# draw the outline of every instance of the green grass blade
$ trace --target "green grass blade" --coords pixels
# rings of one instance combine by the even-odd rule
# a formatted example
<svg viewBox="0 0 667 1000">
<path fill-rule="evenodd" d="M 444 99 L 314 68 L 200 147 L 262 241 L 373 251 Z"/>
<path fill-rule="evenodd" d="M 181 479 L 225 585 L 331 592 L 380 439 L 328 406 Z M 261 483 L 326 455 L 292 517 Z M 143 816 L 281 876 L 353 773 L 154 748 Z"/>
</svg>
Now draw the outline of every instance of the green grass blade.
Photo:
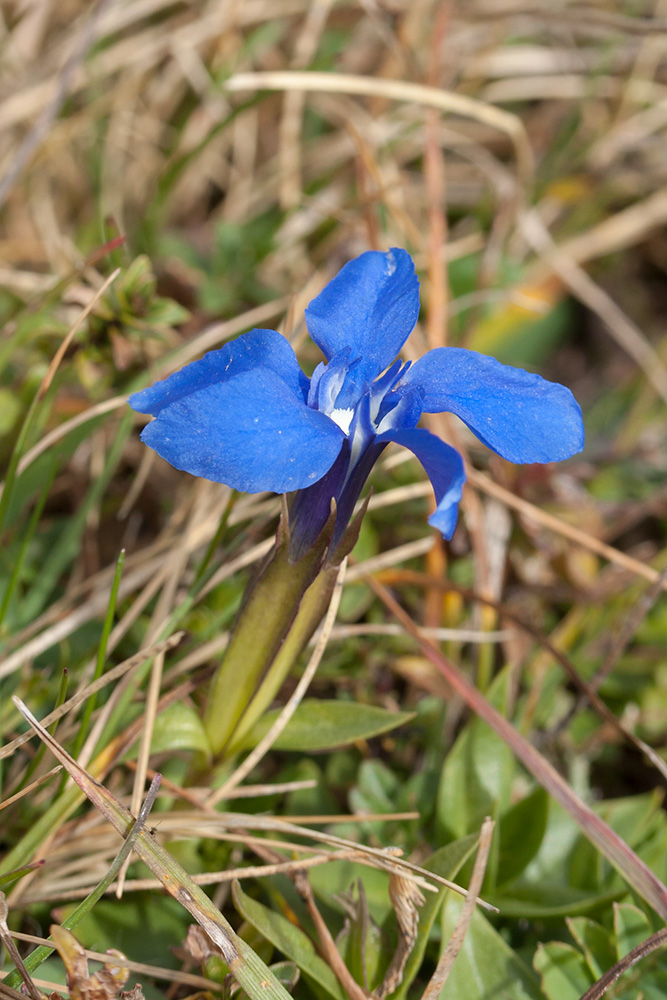
<svg viewBox="0 0 667 1000">
<path fill-rule="evenodd" d="M 19 868 L 6 872 L 0 876 L 0 887 L 10 885 L 21 878 L 25 875 L 42 867 L 45 861 L 41 860 L 40 861 L 32 862 Z"/>
<path fill-rule="evenodd" d="M 54 458 L 43 488 L 31 515 L 28 525 L 23 535 L 21 546 L 13 567 L 11 576 L 0 606 L 0 634 L 12 598 L 20 579 L 26 554 L 37 529 L 56 471 L 56 462 Z"/>
<path fill-rule="evenodd" d="M 0 496 L 0 537 L 2 534 L 4 525 L 16 480 L 19 462 L 24 450 L 38 406 L 42 398 L 41 391 L 37 390 L 31 403 L 20 430 L 10 458 L 2 492 Z"/>
<path fill-rule="evenodd" d="M 98 649 L 95 669 L 93 679 L 93 683 L 97 681 L 103 673 L 109 636 L 113 625 L 119 588 L 122 575 L 125 553 L 124 548 L 119 554 L 116 565 Z M 80 751 L 88 732 L 91 717 L 97 702 L 97 694 L 95 693 L 86 701 L 72 755 L 76 757 Z"/>
</svg>

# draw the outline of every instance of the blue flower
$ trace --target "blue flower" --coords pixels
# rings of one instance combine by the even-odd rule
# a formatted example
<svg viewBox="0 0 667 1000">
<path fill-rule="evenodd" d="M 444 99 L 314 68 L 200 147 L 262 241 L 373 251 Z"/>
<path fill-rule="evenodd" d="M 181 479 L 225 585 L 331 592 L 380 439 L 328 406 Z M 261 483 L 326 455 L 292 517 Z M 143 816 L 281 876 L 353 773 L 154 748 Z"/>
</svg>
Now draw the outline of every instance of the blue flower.
<svg viewBox="0 0 667 1000">
<path fill-rule="evenodd" d="M 130 398 L 132 408 L 157 418 L 144 428 L 141 439 L 175 467 L 246 492 L 294 493 L 290 514 L 294 558 L 305 552 L 327 521 L 332 497 L 336 500 L 337 514 L 334 545 L 341 537 L 372 466 L 390 441 L 409 448 L 420 461 L 433 485 L 437 507 L 428 521 L 448 539 L 454 531 L 465 476 L 462 458 L 451 446 L 417 425 L 422 413 L 447 411 L 459 416 L 479 439 L 504 458 L 519 464 L 563 460 L 583 448 L 584 434 L 580 408 L 567 388 L 473 351 L 452 347 L 433 349 L 412 365 L 395 359 L 416 324 L 419 311 L 419 285 L 412 260 L 405 250 L 393 249 L 386 253 L 370 251 L 349 262 L 306 309 L 307 330 L 326 358 L 307 379 L 288 341 L 275 330 L 255 329 Z"/>
</svg>

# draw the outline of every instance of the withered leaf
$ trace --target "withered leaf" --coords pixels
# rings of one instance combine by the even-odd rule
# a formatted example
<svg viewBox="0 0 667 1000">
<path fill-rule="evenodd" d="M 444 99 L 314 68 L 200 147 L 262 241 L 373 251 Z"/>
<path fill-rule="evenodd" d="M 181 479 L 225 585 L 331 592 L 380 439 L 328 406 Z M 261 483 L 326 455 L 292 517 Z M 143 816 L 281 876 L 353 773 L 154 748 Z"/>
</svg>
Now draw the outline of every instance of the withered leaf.
<svg viewBox="0 0 667 1000">
<path fill-rule="evenodd" d="M 112 949 L 107 950 L 108 959 L 103 968 L 91 975 L 84 949 L 71 932 L 59 925 L 52 925 L 50 929 L 51 936 L 65 966 L 67 982 L 71 1000 L 140 1000 L 143 996 L 140 985 L 128 991 L 122 989 L 129 977 L 129 970 L 125 964 L 125 956 L 119 951 Z"/>
</svg>

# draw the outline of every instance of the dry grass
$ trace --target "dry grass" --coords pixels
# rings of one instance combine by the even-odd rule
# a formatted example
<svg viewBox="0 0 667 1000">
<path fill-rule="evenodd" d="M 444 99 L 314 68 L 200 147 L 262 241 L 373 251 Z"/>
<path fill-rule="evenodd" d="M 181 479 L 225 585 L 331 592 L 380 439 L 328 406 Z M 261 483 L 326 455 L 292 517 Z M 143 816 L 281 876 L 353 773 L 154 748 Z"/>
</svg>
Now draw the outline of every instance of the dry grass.
<svg viewBox="0 0 667 1000">
<path fill-rule="evenodd" d="M 91 497 L 80 536 L 30 618 L 5 631 L 0 662 L 0 690 L 53 705 L 52 688 L 34 688 L 30 670 L 48 654 L 53 674 L 83 629 L 105 617 L 117 550 L 127 548 L 115 622 L 105 652 L 115 663 L 93 684 L 94 644 L 81 655 L 70 681 L 76 691 L 47 721 L 61 720 L 59 742 L 75 740 L 80 703 L 115 684 L 96 712 L 78 760 L 137 812 L 151 767 L 152 724 L 167 703 L 198 698 L 225 644 L 229 616 L 213 636 L 166 639 L 183 623 L 203 622 L 218 593 L 266 555 L 279 503 L 268 497 L 231 498 L 228 488 L 184 477 L 142 449 L 126 421 L 126 393 L 254 326 L 280 324 L 308 364 L 315 358 L 301 320 L 304 306 L 344 261 L 367 248 L 407 246 L 421 275 L 424 315 L 407 349 L 413 354 L 449 342 L 520 359 L 534 352 L 543 321 L 568 299 L 579 303 L 575 329 L 542 357 L 554 376 L 568 382 L 592 416 L 587 456 L 537 475 L 489 458 L 460 426 L 440 425 L 466 456 L 470 471 L 459 532 L 448 552 L 413 515 L 431 486 L 400 480 L 402 457 L 388 453 L 369 510 L 399 523 L 386 548 L 349 567 L 346 586 L 378 573 L 397 587 L 418 586 L 401 567 L 418 562 L 427 575 L 418 597 L 422 633 L 455 645 L 484 643 L 469 659 L 482 672 L 494 649 L 515 669 L 514 706 L 522 678 L 531 677 L 525 720 L 528 725 L 554 659 L 492 607 L 502 601 L 545 624 L 557 649 L 603 642 L 585 615 L 592 604 L 607 607 L 604 629 L 635 606 L 640 579 L 664 588 L 664 555 L 667 356 L 664 322 L 667 90 L 667 7 L 639 3 L 627 17 L 612 2 L 552 3 L 416 0 L 65 0 L 0 1 L 0 280 L 6 312 L 2 387 L 19 401 L 16 419 L 0 427 L 2 456 L 8 458 L 29 390 L 40 382 L 61 345 L 60 372 L 18 470 L 27 476 L 77 432 L 82 442 L 58 461 L 44 523 Z M 6 766 L 2 808 L 14 818 L 28 799 L 36 817 L 63 803 L 20 861 L 46 857 L 48 864 L 21 878 L 8 899 L 17 910 L 79 898 L 102 879 L 117 851 L 117 836 L 73 794 L 66 805 L 46 756 L 23 795 L 19 791 L 35 755 L 7 698 L 0 708 Z M 117 233 L 125 235 L 122 268 L 142 252 L 151 256 L 159 291 L 190 310 L 184 323 L 124 323 L 108 313 L 110 263 L 98 249 Z M 194 809 L 160 813 L 161 837 L 216 838 L 200 787 L 184 781 L 167 790 Z M 656 483 L 653 494 L 603 500 L 589 485 L 604 469 L 627 473 Z M 444 595 L 427 581 L 458 561 L 467 563 L 467 580 L 488 605 Z M 409 679 L 407 699 L 443 688 L 433 670 L 396 654 L 396 674 Z M 233 532 L 229 549 L 217 550 L 209 580 L 191 592 L 196 568 L 225 515 Z M 626 704 L 623 726 L 664 742 L 664 718 L 641 699 L 634 716 Z M 387 622 L 333 623 L 327 625 L 332 647 L 368 634 L 388 636 Z M 240 773 L 212 775 L 228 798 L 265 755 L 276 733 Z M 266 872 L 292 870 L 294 843 L 274 844 L 264 836 L 257 841 L 284 853 Z M 121 449 L 104 490 L 93 495 L 115 441 Z M 235 858 L 241 870 L 256 844 L 244 833 Z M 335 855 L 323 834 L 316 857 L 300 865 L 326 863 Z M 290 786 L 268 768 L 267 795 Z M 457 730 L 462 705 L 453 699 L 447 733 Z M 605 668 L 609 675 L 632 636 L 625 635 Z M 139 762 L 127 768 L 123 758 L 139 738 Z M 155 881 L 130 878 L 125 889 L 146 889 Z M 233 235 L 232 250 L 219 251 L 220 232 Z M 355 846 L 341 840 L 335 849 L 359 859 Z M 201 880 L 227 882 L 233 876 L 220 870 Z M 207 988 L 203 978 L 190 975 L 186 986 Z M 132 705 L 132 722 L 116 718 Z M 29 328 L 30 315 L 49 319 Z"/>
</svg>

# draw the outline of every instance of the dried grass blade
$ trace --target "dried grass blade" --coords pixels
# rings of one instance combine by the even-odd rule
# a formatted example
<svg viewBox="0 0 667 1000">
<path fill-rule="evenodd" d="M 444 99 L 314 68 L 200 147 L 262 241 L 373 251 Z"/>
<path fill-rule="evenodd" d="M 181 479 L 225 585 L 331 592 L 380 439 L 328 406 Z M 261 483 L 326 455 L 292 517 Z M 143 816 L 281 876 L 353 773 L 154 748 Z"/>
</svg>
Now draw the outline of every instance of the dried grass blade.
<svg viewBox="0 0 667 1000">
<path fill-rule="evenodd" d="M 641 369 L 658 394 L 667 401 L 667 369 L 660 356 L 637 326 L 626 315 L 615 302 L 577 263 L 555 244 L 549 232 L 535 210 L 519 214 L 521 231 L 534 250 L 540 254 L 546 262 L 578 299 L 599 316 L 617 343 L 635 362 Z"/>
<path fill-rule="evenodd" d="M 76 74 L 85 59 L 87 52 L 94 43 L 99 32 L 99 23 L 101 15 L 109 5 L 109 0 L 100 0 L 91 14 L 75 49 L 59 75 L 55 92 L 52 98 L 43 108 L 40 117 L 26 136 L 18 149 L 11 166 L 0 183 L 0 206 L 4 205 L 7 198 L 29 162 L 31 157 L 41 144 L 49 131 L 67 97 Z"/>
<path fill-rule="evenodd" d="M 265 89 L 270 90 L 322 91 L 328 93 L 343 93 L 383 98 L 417 103 L 478 121 L 504 132 L 511 140 L 514 146 L 520 185 L 527 191 L 531 188 L 534 171 L 532 148 L 520 118 L 513 114 L 465 95 L 412 82 L 349 74 L 308 71 L 241 72 L 233 75 L 224 84 L 225 89 L 232 91 Z"/>
<path fill-rule="evenodd" d="M 464 902 L 459 919 L 450 939 L 441 956 L 437 966 L 422 996 L 422 1000 L 437 1000 L 446 982 L 454 962 L 462 946 L 475 909 L 474 899 L 481 890 L 487 865 L 495 823 L 488 816 L 482 824 L 479 845 L 469 886 L 469 895 Z"/>
<path fill-rule="evenodd" d="M 45 774 L 31 782 L 23 788 L 0 803 L 0 812 L 35 790 L 43 784 L 62 771 L 61 765 L 57 765 Z M 0 884 L 2 884 L 2 879 L 0 879 Z"/>
<path fill-rule="evenodd" d="M 599 1000 L 607 991 L 612 984 L 628 969 L 653 952 L 667 945 L 667 928 L 663 928 L 642 942 L 625 955 L 621 960 L 612 967 L 591 987 L 583 994 L 580 1000 Z"/>
<path fill-rule="evenodd" d="M 23 989 L 32 1000 L 42 1000 L 40 992 L 36 988 L 24 963 L 11 937 L 7 923 L 8 911 L 4 893 L 0 892 L 0 939 L 16 968 L 14 985 L 18 988 L 23 983 Z M 11 987 L 9 981 L 7 985 Z"/>
<path fill-rule="evenodd" d="M 454 690 L 482 720 L 486 722 L 507 744 L 526 768 L 555 800 L 566 810 L 585 835 L 630 885 L 654 910 L 663 920 L 667 920 L 667 888 L 655 874 L 617 834 L 579 798 L 556 770 L 515 728 L 505 717 L 500 714 L 466 678 L 457 665 L 422 637 L 417 626 L 384 586 L 369 577 L 369 583 L 388 609 L 393 613 L 419 645 L 423 653 L 445 678 Z"/>
<path fill-rule="evenodd" d="M 306 871 L 302 869 L 296 872 L 294 880 L 295 888 L 305 903 L 310 917 L 316 929 L 322 953 L 346 994 L 350 1000 L 369 1000 L 369 993 L 355 981 L 347 967 L 326 924 L 317 907 Z M 233 892 L 239 887 L 237 882 L 233 887 Z"/>
<path fill-rule="evenodd" d="M 150 787 L 138 816 L 127 835 L 121 848 L 103 879 L 62 923 L 62 927 L 72 931 L 104 894 L 113 882 L 122 866 L 130 856 L 135 844 L 156 799 L 160 785 L 160 776 L 156 775 Z M 53 953 L 55 946 L 51 942 L 42 944 L 27 957 L 25 964 L 27 972 L 35 971 L 42 962 Z M 11 986 L 18 985 L 12 974 L 7 980 L 7 984 Z"/>
<path fill-rule="evenodd" d="M 190 878 L 187 873 L 147 831 L 142 829 L 138 834 L 134 849 L 137 854 L 157 877 L 168 893 L 181 903 L 200 925 L 220 950 L 233 975 L 253 1000 L 289 1000 L 289 995 L 268 968 L 244 941 L 236 935 L 231 926 L 206 895 Z M 19 699 L 14 699 L 17 708 L 68 771 L 75 782 L 99 810 L 123 837 L 135 822 L 130 812 L 103 786 L 82 769 L 36 719 Z"/>
<path fill-rule="evenodd" d="M 219 984 L 202 976 L 184 972 L 177 969 L 169 969 L 141 962 L 136 962 L 124 957 L 123 965 L 131 971 L 150 976 L 154 978 L 202 989 L 219 990 Z M 50 945 L 48 939 L 30 934 L 11 931 L 11 937 L 17 940 L 39 945 Z M 82 949 L 86 958 L 93 961 L 102 962 L 108 962 L 109 954 L 86 949 Z"/>
<path fill-rule="evenodd" d="M 667 781 L 667 763 L 656 751 L 621 722 L 597 693 L 596 674 L 592 680 L 587 682 L 560 648 L 550 640 L 547 635 L 515 614 L 503 603 L 464 587 L 414 571 L 401 571 L 401 582 L 406 583 L 410 582 L 436 588 L 442 592 L 454 591 L 462 596 L 493 608 L 503 618 L 517 625 L 519 629 L 531 637 L 560 664 L 570 680 L 581 692 L 581 704 L 588 702 L 601 718 L 617 731 L 620 736 L 634 745 Z M 636 623 L 633 633 L 640 624 L 640 607 L 642 615 L 648 612 L 655 598 L 650 595 L 660 593 L 667 579 L 667 569 L 639 602 L 636 614 L 631 620 Z M 447 630 L 435 630 L 437 634 L 429 636 L 429 630 L 419 628 L 423 637 L 440 639 Z M 623 637 L 629 631 L 624 626 Z M 392 582 L 385 577 L 384 582 Z"/>
<path fill-rule="evenodd" d="M 539 508 L 496 483 L 486 475 L 468 466 L 466 471 L 468 480 L 472 485 L 497 498 L 527 518 L 565 537 L 618 566 L 653 583 L 660 579 L 660 572 L 652 567 L 603 542 L 584 531 Z M 663 583 L 663 589 L 667 591 L 667 583 Z"/>
<path fill-rule="evenodd" d="M 366 844 L 359 844 L 347 839 L 276 818 L 256 815 L 243 815 L 232 813 L 215 813 L 214 817 L 215 821 L 230 830 L 242 829 L 247 840 L 247 830 L 263 830 L 286 835 L 301 836 L 337 848 L 354 850 L 366 858 L 365 862 L 389 873 L 397 873 L 412 879 L 423 888 L 435 892 L 433 883 L 452 890 L 465 897 L 468 891 L 454 882 L 391 853 L 391 849 L 374 848 Z M 498 912 L 494 906 L 480 898 L 476 901 L 481 907 L 491 912 Z M 302 845 L 294 844 L 292 849 L 297 849 Z"/>
<path fill-rule="evenodd" d="M 136 669 L 153 656 L 166 652 L 179 644 L 184 636 L 184 632 L 180 631 L 167 639 L 141 650 L 136 654 L 111 669 L 97 680 L 89 685 L 83 690 L 74 695 L 60 706 L 43 718 L 42 723 L 45 727 L 50 725 L 78 707 L 84 701 L 124 675 L 129 671 Z M 19 747 L 30 740 L 34 734 L 27 732 L 13 740 L 0 749 L 0 760 L 11 755 Z"/>
</svg>

